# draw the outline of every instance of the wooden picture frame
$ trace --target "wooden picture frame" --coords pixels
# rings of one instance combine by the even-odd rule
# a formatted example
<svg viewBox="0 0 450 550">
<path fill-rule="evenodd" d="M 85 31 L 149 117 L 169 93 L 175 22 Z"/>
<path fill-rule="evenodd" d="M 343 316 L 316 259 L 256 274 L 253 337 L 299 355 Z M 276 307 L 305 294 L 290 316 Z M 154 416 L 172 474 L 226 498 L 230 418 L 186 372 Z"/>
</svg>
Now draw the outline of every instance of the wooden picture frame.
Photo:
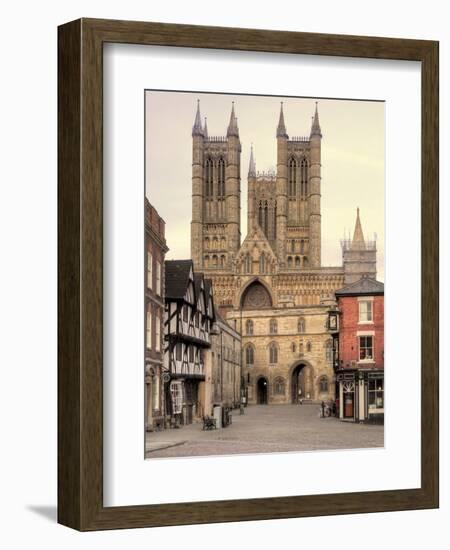
<svg viewBox="0 0 450 550">
<path fill-rule="evenodd" d="M 91 19 L 82 19 L 60 26 L 58 34 L 58 261 L 58 522 L 81 531 L 91 530 L 237 521 L 434 508 L 438 506 L 438 174 L 438 43 L 431 41 L 318 34 Z M 421 438 L 421 488 L 416 489 L 203 502 L 110 507 L 103 507 L 102 313 L 103 309 L 102 286 L 103 269 L 102 254 L 102 126 L 103 46 L 106 42 L 316 55 L 420 61 L 422 70 L 422 259 Z"/>
</svg>

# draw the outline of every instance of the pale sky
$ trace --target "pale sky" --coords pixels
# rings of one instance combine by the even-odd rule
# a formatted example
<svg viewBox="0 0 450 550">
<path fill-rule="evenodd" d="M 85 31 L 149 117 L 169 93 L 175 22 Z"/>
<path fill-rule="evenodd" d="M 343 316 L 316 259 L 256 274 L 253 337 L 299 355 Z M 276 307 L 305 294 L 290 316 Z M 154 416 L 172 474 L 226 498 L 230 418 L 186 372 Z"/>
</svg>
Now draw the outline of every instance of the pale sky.
<svg viewBox="0 0 450 550">
<path fill-rule="evenodd" d="M 276 169 L 276 133 L 281 101 L 283 101 L 286 128 L 289 136 L 309 136 L 316 99 L 198 93 L 146 91 L 146 196 L 166 222 L 167 259 L 190 259 L 192 128 L 199 98 L 202 118 L 207 117 L 209 136 L 225 136 L 229 120 L 232 100 L 234 101 L 242 148 L 241 161 L 241 242 L 245 238 L 247 230 L 247 176 L 251 144 L 253 143 L 257 171 Z M 377 239 L 377 279 L 384 281 L 384 249 L 385 111 L 383 102 L 317 99 L 322 136 L 322 184 L 321 188 L 322 238 L 322 266 L 342 266 L 340 240 L 349 234 L 353 235 L 357 206 L 359 209 L 365 240 Z"/>
</svg>

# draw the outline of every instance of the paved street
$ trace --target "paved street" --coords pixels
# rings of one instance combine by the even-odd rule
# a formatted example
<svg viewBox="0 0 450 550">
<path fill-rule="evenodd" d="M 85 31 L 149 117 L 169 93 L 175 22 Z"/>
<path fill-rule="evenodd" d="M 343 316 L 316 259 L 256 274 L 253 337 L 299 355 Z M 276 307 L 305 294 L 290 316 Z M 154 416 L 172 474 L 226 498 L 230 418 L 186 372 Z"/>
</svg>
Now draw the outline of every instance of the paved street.
<svg viewBox="0 0 450 550">
<path fill-rule="evenodd" d="M 383 426 L 342 422 L 334 418 L 318 418 L 319 405 L 255 405 L 247 407 L 243 416 L 239 415 L 239 410 L 233 411 L 233 424 L 223 429 L 203 431 L 201 422 L 175 429 L 170 429 L 146 434 L 146 457 L 150 458 L 242 454 L 246 453 L 300 451 L 334 449 L 379 447 L 384 445 L 384 431 Z"/>
</svg>

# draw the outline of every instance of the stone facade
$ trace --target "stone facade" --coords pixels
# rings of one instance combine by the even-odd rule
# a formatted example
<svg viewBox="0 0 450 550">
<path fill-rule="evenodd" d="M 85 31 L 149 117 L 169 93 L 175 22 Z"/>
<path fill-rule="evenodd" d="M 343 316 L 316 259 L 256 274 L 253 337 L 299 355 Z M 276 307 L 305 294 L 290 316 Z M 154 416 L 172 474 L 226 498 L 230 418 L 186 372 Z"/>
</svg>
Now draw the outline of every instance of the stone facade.
<svg viewBox="0 0 450 550">
<path fill-rule="evenodd" d="M 197 268 L 212 280 L 215 303 L 222 315 L 242 333 L 243 364 L 242 391 L 247 394 L 249 403 L 282 403 L 297 402 L 301 399 L 320 400 L 334 397 L 334 372 L 329 348 L 331 339 L 327 321 L 329 313 L 335 307 L 334 292 L 348 282 L 347 277 L 365 273 L 376 274 L 376 248 L 364 242 L 358 211 L 354 241 L 342 243 L 344 262 L 342 266 L 321 267 L 321 148 L 322 134 L 316 105 L 309 136 L 288 138 L 282 104 L 276 130 L 277 172 L 257 172 L 252 149 L 248 173 L 248 230 L 244 242 L 240 243 L 240 159 L 241 147 L 235 110 L 233 105 L 226 137 L 209 137 L 206 124 L 202 125 L 198 105 L 193 130 L 191 256 Z M 253 333 L 246 333 L 246 321 L 253 321 Z M 249 363 L 246 353 L 253 353 L 253 362 Z M 271 327 L 276 322 L 278 332 L 272 333 Z"/>
<path fill-rule="evenodd" d="M 145 353 L 145 420 L 146 430 L 150 431 L 162 428 L 164 423 L 164 411 L 165 407 L 163 381 L 163 359 L 164 351 L 163 340 L 164 332 L 163 328 L 164 318 L 164 290 L 165 286 L 164 273 L 164 260 L 167 249 L 165 237 L 165 223 L 153 206 L 146 199 L 145 208 L 145 246 L 146 250 L 145 263 L 145 278 L 146 282 L 145 305 L 146 310 L 145 323 L 146 344 Z"/>
<path fill-rule="evenodd" d="M 233 408 L 238 406 L 241 398 L 241 360 L 242 356 L 241 349 L 241 334 L 237 329 L 237 325 L 233 320 L 230 324 L 223 319 L 218 311 L 216 311 L 216 319 L 213 332 L 211 335 L 211 340 L 212 382 L 212 405 L 220 405 Z M 236 329 L 232 327 L 236 325 Z"/>
</svg>

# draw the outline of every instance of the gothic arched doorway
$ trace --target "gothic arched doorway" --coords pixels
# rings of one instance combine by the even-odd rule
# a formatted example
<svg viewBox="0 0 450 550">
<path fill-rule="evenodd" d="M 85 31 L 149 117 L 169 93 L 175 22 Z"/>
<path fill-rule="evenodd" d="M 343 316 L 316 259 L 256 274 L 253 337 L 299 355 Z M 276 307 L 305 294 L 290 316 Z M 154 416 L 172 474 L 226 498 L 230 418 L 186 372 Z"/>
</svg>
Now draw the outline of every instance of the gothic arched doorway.
<svg viewBox="0 0 450 550">
<path fill-rule="evenodd" d="M 291 377 L 291 402 L 296 405 L 302 399 L 309 398 L 306 394 L 305 383 L 305 364 L 299 364 L 293 369 Z"/>
<path fill-rule="evenodd" d="M 268 402 L 268 383 L 266 377 L 262 377 L 258 379 L 257 386 L 257 404 L 267 404 Z"/>
</svg>

